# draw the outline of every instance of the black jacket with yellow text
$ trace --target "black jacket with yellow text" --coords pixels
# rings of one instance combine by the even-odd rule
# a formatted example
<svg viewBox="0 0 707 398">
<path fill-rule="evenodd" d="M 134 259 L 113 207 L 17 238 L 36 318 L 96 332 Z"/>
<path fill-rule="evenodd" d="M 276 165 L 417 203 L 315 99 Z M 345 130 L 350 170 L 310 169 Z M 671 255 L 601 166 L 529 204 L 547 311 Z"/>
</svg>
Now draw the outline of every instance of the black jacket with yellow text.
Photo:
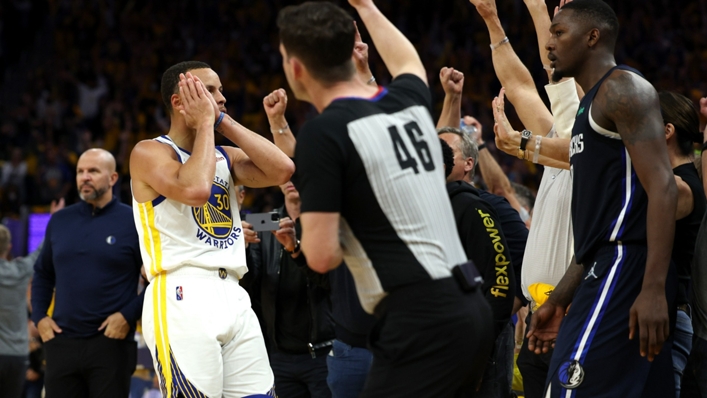
<svg viewBox="0 0 707 398">
<path fill-rule="evenodd" d="M 509 248 L 493 207 L 479 197 L 478 192 L 474 187 L 464 181 L 455 181 L 447 184 L 447 189 L 452 206 L 459 236 L 467 257 L 473 262 L 484 279 L 482 290 L 492 309 L 495 334 L 496 338 L 505 325 L 509 322 L 514 302 L 516 281 Z"/>
</svg>

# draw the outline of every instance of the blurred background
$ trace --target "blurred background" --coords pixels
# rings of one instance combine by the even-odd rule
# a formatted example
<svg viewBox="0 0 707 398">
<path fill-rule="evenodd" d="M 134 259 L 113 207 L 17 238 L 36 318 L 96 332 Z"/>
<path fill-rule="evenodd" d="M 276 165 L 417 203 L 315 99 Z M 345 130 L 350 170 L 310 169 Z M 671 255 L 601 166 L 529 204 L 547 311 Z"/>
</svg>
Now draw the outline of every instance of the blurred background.
<svg viewBox="0 0 707 398">
<path fill-rule="evenodd" d="M 182 60 L 200 60 L 210 64 L 222 80 L 229 114 L 247 127 L 271 139 L 271 134 L 262 106 L 262 98 L 274 89 L 287 87 L 278 50 L 277 11 L 286 5 L 301 2 L 285 0 L 176 0 L 172 1 L 132 0 L 3 0 L 0 4 L 0 219 L 13 230 L 13 255 L 22 255 L 34 246 L 34 236 L 42 236 L 49 202 L 63 196 L 69 205 L 78 200 L 75 185 L 75 164 L 79 154 L 91 147 L 103 147 L 115 155 L 121 177 L 115 191 L 125 203 L 131 203 L 128 163 L 130 151 L 136 142 L 167 133 L 170 123 L 162 106 L 159 89 L 162 71 Z M 466 73 L 463 113 L 477 117 L 483 125 L 484 136 L 510 179 L 535 191 L 543 168 L 497 152 L 493 146 L 491 101 L 500 88 L 492 67 L 487 29 L 471 4 L 463 0 L 377 0 L 378 7 L 414 42 L 427 68 L 437 118 L 444 94 L 437 78 L 441 67 L 449 65 Z M 659 0 L 609 0 L 621 20 L 616 60 L 638 68 L 657 88 L 677 91 L 696 101 L 707 93 L 707 0 L 681 1 Z M 535 32 L 529 14 L 521 0 L 498 0 L 499 12 L 513 47 L 534 75 L 542 96 L 547 79 L 539 59 Z M 247 189 L 245 211 L 266 211 L 281 204 L 282 196 L 277 187 L 269 189 Z M 291 97 L 287 117 L 296 135 L 298 126 L 316 113 L 312 107 Z M 386 84 L 391 79 L 375 50 L 371 47 L 370 66 L 379 84 Z M 560 1 L 548 1 L 550 12 Z M 365 41 L 370 42 L 363 26 L 359 25 Z M 353 12 L 345 1 L 338 2 Z M 515 119 L 514 128 L 522 127 Z"/>
</svg>

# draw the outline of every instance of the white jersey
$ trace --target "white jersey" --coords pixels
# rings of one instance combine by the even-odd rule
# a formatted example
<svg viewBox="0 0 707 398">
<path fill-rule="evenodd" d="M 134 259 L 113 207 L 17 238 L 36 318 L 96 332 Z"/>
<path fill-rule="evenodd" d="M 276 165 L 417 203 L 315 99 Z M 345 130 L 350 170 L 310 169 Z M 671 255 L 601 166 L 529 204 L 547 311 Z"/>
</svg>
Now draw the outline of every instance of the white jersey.
<svg viewBox="0 0 707 398">
<path fill-rule="evenodd" d="M 133 213 L 140 240 L 140 247 L 146 273 L 150 281 L 157 275 L 165 271 L 171 271 L 186 265 L 209 269 L 223 268 L 236 274 L 240 279 L 247 271 L 244 240 L 234 185 L 230 170 L 230 160 L 223 148 L 215 146 L 216 170 L 209 199 L 206 204 L 200 207 L 193 207 L 165 197 L 161 196 L 149 202 L 139 203 L 133 198 Z M 171 146 L 176 152 L 181 162 L 185 163 L 190 156 L 189 152 L 180 148 L 166 135 L 154 139 L 160 142 Z"/>
</svg>

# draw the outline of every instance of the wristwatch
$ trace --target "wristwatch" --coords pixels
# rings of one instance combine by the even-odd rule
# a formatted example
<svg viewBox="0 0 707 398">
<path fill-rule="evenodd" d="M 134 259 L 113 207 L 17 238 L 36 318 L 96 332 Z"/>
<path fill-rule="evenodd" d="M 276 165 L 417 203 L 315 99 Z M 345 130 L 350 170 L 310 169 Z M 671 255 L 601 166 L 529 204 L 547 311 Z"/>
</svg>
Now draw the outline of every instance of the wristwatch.
<svg viewBox="0 0 707 398">
<path fill-rule="evenodd" d="M 520 149 L 524 151 L 526 150 L 526 146 L 532 135 L 532 131 L 525 129 L 521 132 L 521 136 Z"/>
<path fill-rule="evenodd" d="M 520 146 L 518 150 L 517 157 L 520 159 L 525 159 L 526 151 L 526 147 L 529 140 L 533 133 L 529 130 L 525 129 L 521 132 L 521 139 Z"/>
<path fill-rule="evenodd" d="M 286 251 L 291 254 L 294 254 L 300 251 L 300 241 L 298 238 L 296 241 L 296 244 L 293 250 L 294 251 L 288 251 L 285 247 L 285 251 Z"/>
</svg>

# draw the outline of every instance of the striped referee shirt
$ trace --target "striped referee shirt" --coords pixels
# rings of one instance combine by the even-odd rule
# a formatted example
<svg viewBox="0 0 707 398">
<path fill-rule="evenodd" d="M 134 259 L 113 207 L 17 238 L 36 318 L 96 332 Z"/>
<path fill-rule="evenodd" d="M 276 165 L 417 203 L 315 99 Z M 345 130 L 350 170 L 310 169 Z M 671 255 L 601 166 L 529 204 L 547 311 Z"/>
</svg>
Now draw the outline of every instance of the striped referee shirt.
<svg viewBox="0 0 707 398">
<path fill-rule="evenodd" d="M 449 199 L 446 192 L 441 149 L 430 113 L 431 99 L 429 89 L 421 79 L 413 75 L 401 75 L 371 98 L 340 98 L 332 102 L 321 114 L 304 125 L 299 134 L 295 162 L 297 167 L 295 182 L 302 201 L 302 212 L 334 212 L 342 214 L 340 238 L 345 260 L 354 278 L 362 306 L 369 314 L 386 294 L 401 286 L 449 277 L 454 266 L 466 261 L 466 256 L 459 240 Z"/>
</svg>

